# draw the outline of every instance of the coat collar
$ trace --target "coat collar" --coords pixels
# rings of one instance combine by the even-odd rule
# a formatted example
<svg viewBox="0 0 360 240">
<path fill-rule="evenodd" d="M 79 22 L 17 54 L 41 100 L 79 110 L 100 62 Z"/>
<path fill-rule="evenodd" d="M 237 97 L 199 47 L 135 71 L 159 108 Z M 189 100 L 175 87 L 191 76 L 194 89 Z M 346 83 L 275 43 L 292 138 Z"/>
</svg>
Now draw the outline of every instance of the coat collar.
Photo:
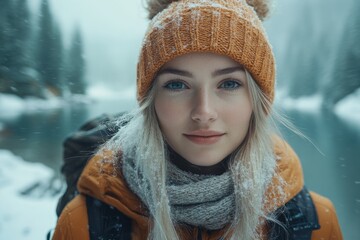
<svg viewBox="0 0 360 240">
<path fill-rule="evenodd" d="M 146 207 L 142 204 L 139 198 L 129 189 L 121 171 L 110 159 L 114 157 L 112 152 L 104 150 L 93 157 L 86 166 L 78 182 L 78 189 L 80 193 L 89 195 L 101 201 L 113 206 L 138 223 L 141 228 L 147 229 L 148 225 L 148 215 Z M 300 162 L 297 156 L 290 146 L 283 140 L 277 136 L 273 138 L 275 155 L 277 156 L 277 168 L 276 170 L 281 177 L 283 181 L 274 178 L 266 193 L 266 200 L 265 211 L 269 213 L 274 211 L 286 203 L 297 195 L 302 190 L 304 183 L 302 170 Z M 271 199 L 277 199 L 279 186 L 281 186 L 285 194 L 284 200 L 275 202 Z"/>
</svg>

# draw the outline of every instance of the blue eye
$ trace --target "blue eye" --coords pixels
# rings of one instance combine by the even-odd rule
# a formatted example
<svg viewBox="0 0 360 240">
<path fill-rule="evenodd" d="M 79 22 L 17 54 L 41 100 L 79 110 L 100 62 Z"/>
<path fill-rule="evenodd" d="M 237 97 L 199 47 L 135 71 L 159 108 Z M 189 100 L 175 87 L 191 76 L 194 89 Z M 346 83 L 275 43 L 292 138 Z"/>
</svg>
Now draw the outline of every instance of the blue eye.
<svg viewBox="0 0 360 240">
<path fill-rule="evenodd" d="M 184 89 L 188 89 L 188 88 L 183 82 L 179 81 L 172 81 L 167 83 L 166 83 L 163 87 L 170 90 L 175 91 L 183 90 Z"/>
<path fill-rule="evenodd" d="M 223 82 L 222 82 L 219 87 L 220 88 L 228 90 L 235 90 L 242 86 L 241 85 L 238 81 L 231 80 L 227 80 Z"/>
</svg>

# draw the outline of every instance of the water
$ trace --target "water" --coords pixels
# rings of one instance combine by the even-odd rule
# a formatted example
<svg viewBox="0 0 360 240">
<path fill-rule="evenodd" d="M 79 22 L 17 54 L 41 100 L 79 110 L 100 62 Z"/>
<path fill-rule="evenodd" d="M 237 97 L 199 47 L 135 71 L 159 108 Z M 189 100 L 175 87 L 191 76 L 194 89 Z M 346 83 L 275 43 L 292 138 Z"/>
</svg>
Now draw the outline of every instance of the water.
<svg viewBox="0 0 360 240">
<path fill-rule="evenodd" d="M 62 143 L 66 137 L 76 130 L 87 121 L 98 116 L 105 113 L 110 114 L 128 110 L 136 106 L 135 100 L 131 101 L 122 99 L 121 100 L 105 101 L 101 101 L 90 104 L 76 104 L 64 108 L 38 112 L 28 114 L 24 114 L 16 118 L 4 120 L 0 119 L 5 125 L 5 130 L 0 131 L 0 149 L 7 149 L 11 151 L 15 154 L 21 156 L 24 160 L 32 162 L 40 162 L 54 169 L 58 172 L 61 166 L 62 158 Z"/>
<path fill-rule="evenodd" d="M 289 111 L 288 115 L 303 133 L 309 137 L 317 147 L 305 140 L 295 135 L 285 131 L 284 135 L 300 157 L 303 167 L 306 185 L 310 189 L 330 198 L 335 205 L 345 239 L 360 239 L 360 144 L 360 127 L 351 126 L 329 113 L 322 113 L 309 115 L 296 111 Z M 86 121 L 103 113 L 115 113 L 133 108 L 136 104 L 135 101 L 118 100 L 109 102 L 104 101 L 88 105 L 74 105 L 61 109 L 25 114 L 10 120 L 2 120 L 6 127 L 0 134 L 0 148 L 10 150 L 27 161 L 43 163 L 59 172 L 62 159 L 62 140 Z"/>
<path fill-rule="evenodd" d="M 312 143 L 286 131 L 284 135 L 288 141 L 295 150 L 301 160 L 303 168 L 306 186 L 311 190 L 319 193 L 331 199 L 336 208 L 343 233 L 345 239 L 360 239 L 360 156 L 360 127 L 348 124 L 330 113 L 323 112 L 316 115 L 306 114 L 296 111 L 287 112 L 287 114 L 302 132 L 311 139 Z"/>
</svg>

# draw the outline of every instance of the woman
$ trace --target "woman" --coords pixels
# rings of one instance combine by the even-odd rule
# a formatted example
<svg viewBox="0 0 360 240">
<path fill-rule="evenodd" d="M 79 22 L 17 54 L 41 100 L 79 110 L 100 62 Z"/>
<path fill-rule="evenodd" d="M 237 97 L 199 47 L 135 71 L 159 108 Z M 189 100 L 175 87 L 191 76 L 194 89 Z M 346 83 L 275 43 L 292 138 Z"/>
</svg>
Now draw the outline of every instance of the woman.
<svg viewBox="0 0 360 240">
<path fill-rule="evenodd" d="M 275 64 L 273 54 L 261 22 L 268 12 L 266 1 L 224 0 L 184 0 L 180 1 L 148 0 L 148 8 L 151 21 L 140 53 L 137 76 L 137 94 L 140 107 L 137 111 L 122 117 L 119 121 L 120 130 L 88 163 L 78 183 L 79 195 L 66 207 L 60 217 L 53 239 L 88 239 L 97 234 L 88 219 L 95 217 L 90 211 L 101 203 L 117 211 L 118 235 L 104 234 L 105 228 L 114 224 L 101 220 L 105 214 L 94 218 L 104 226 L 101 232 L 101 239 L 303 239 L 343 239 L 334 208 L 329 200 L 314 193 L 309 194 L 304 186 L 301 167 L 296 155 L 288 145 L 277 136 L 272 105 L 274 96 Z M 89 205 L 89 196 L 96 201 Z"/>
</svg>

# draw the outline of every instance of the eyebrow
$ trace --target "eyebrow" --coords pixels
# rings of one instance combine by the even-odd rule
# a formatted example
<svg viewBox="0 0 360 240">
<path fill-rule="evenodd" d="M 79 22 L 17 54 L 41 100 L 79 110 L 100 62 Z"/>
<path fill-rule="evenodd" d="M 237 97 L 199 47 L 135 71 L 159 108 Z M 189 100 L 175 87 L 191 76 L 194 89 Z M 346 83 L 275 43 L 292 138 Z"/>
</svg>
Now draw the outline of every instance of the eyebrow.
<svg viewBox="0 0 360 240">
<path fill-rule="evenodd" d="M 213 73 L 212 74 L 213 77 L 222 75 L 227 74 L 228 74 L 238 71 L 244 71 L 244 67 L 242 66 L 238 66 L 234 67 L 226 68 L 218 70 L 217 70 Z"/>
<path fill-rule="evenodd" d="M 191 78 L 194 76 L 190 72 L 178 69 L 172 68 L 163 68 L 165 69 L 161 69 L 158 73 L 157 76 L 159 76 L 163 74 L 167 74 L 168 73 L 182 76 Z M 231 67 L 217 70 L 212 73 L 213 78 L 214 77 L 226 74 L 229 74 L 238 71 L 244 71 L 244 67 L 242 66 L 238 66 L 234 67 Z"/>
<path fill-rule="evenodd" d="M 189 77 L 189 78 L 193 77 L 193 74 L 189 73 L 191 72 L 186 71 L 173 68 L 163 68 L 165 69 L 161 69 L 158 73 L 157 76 L 168 73 L 182 76 Z"/>
</svg>

